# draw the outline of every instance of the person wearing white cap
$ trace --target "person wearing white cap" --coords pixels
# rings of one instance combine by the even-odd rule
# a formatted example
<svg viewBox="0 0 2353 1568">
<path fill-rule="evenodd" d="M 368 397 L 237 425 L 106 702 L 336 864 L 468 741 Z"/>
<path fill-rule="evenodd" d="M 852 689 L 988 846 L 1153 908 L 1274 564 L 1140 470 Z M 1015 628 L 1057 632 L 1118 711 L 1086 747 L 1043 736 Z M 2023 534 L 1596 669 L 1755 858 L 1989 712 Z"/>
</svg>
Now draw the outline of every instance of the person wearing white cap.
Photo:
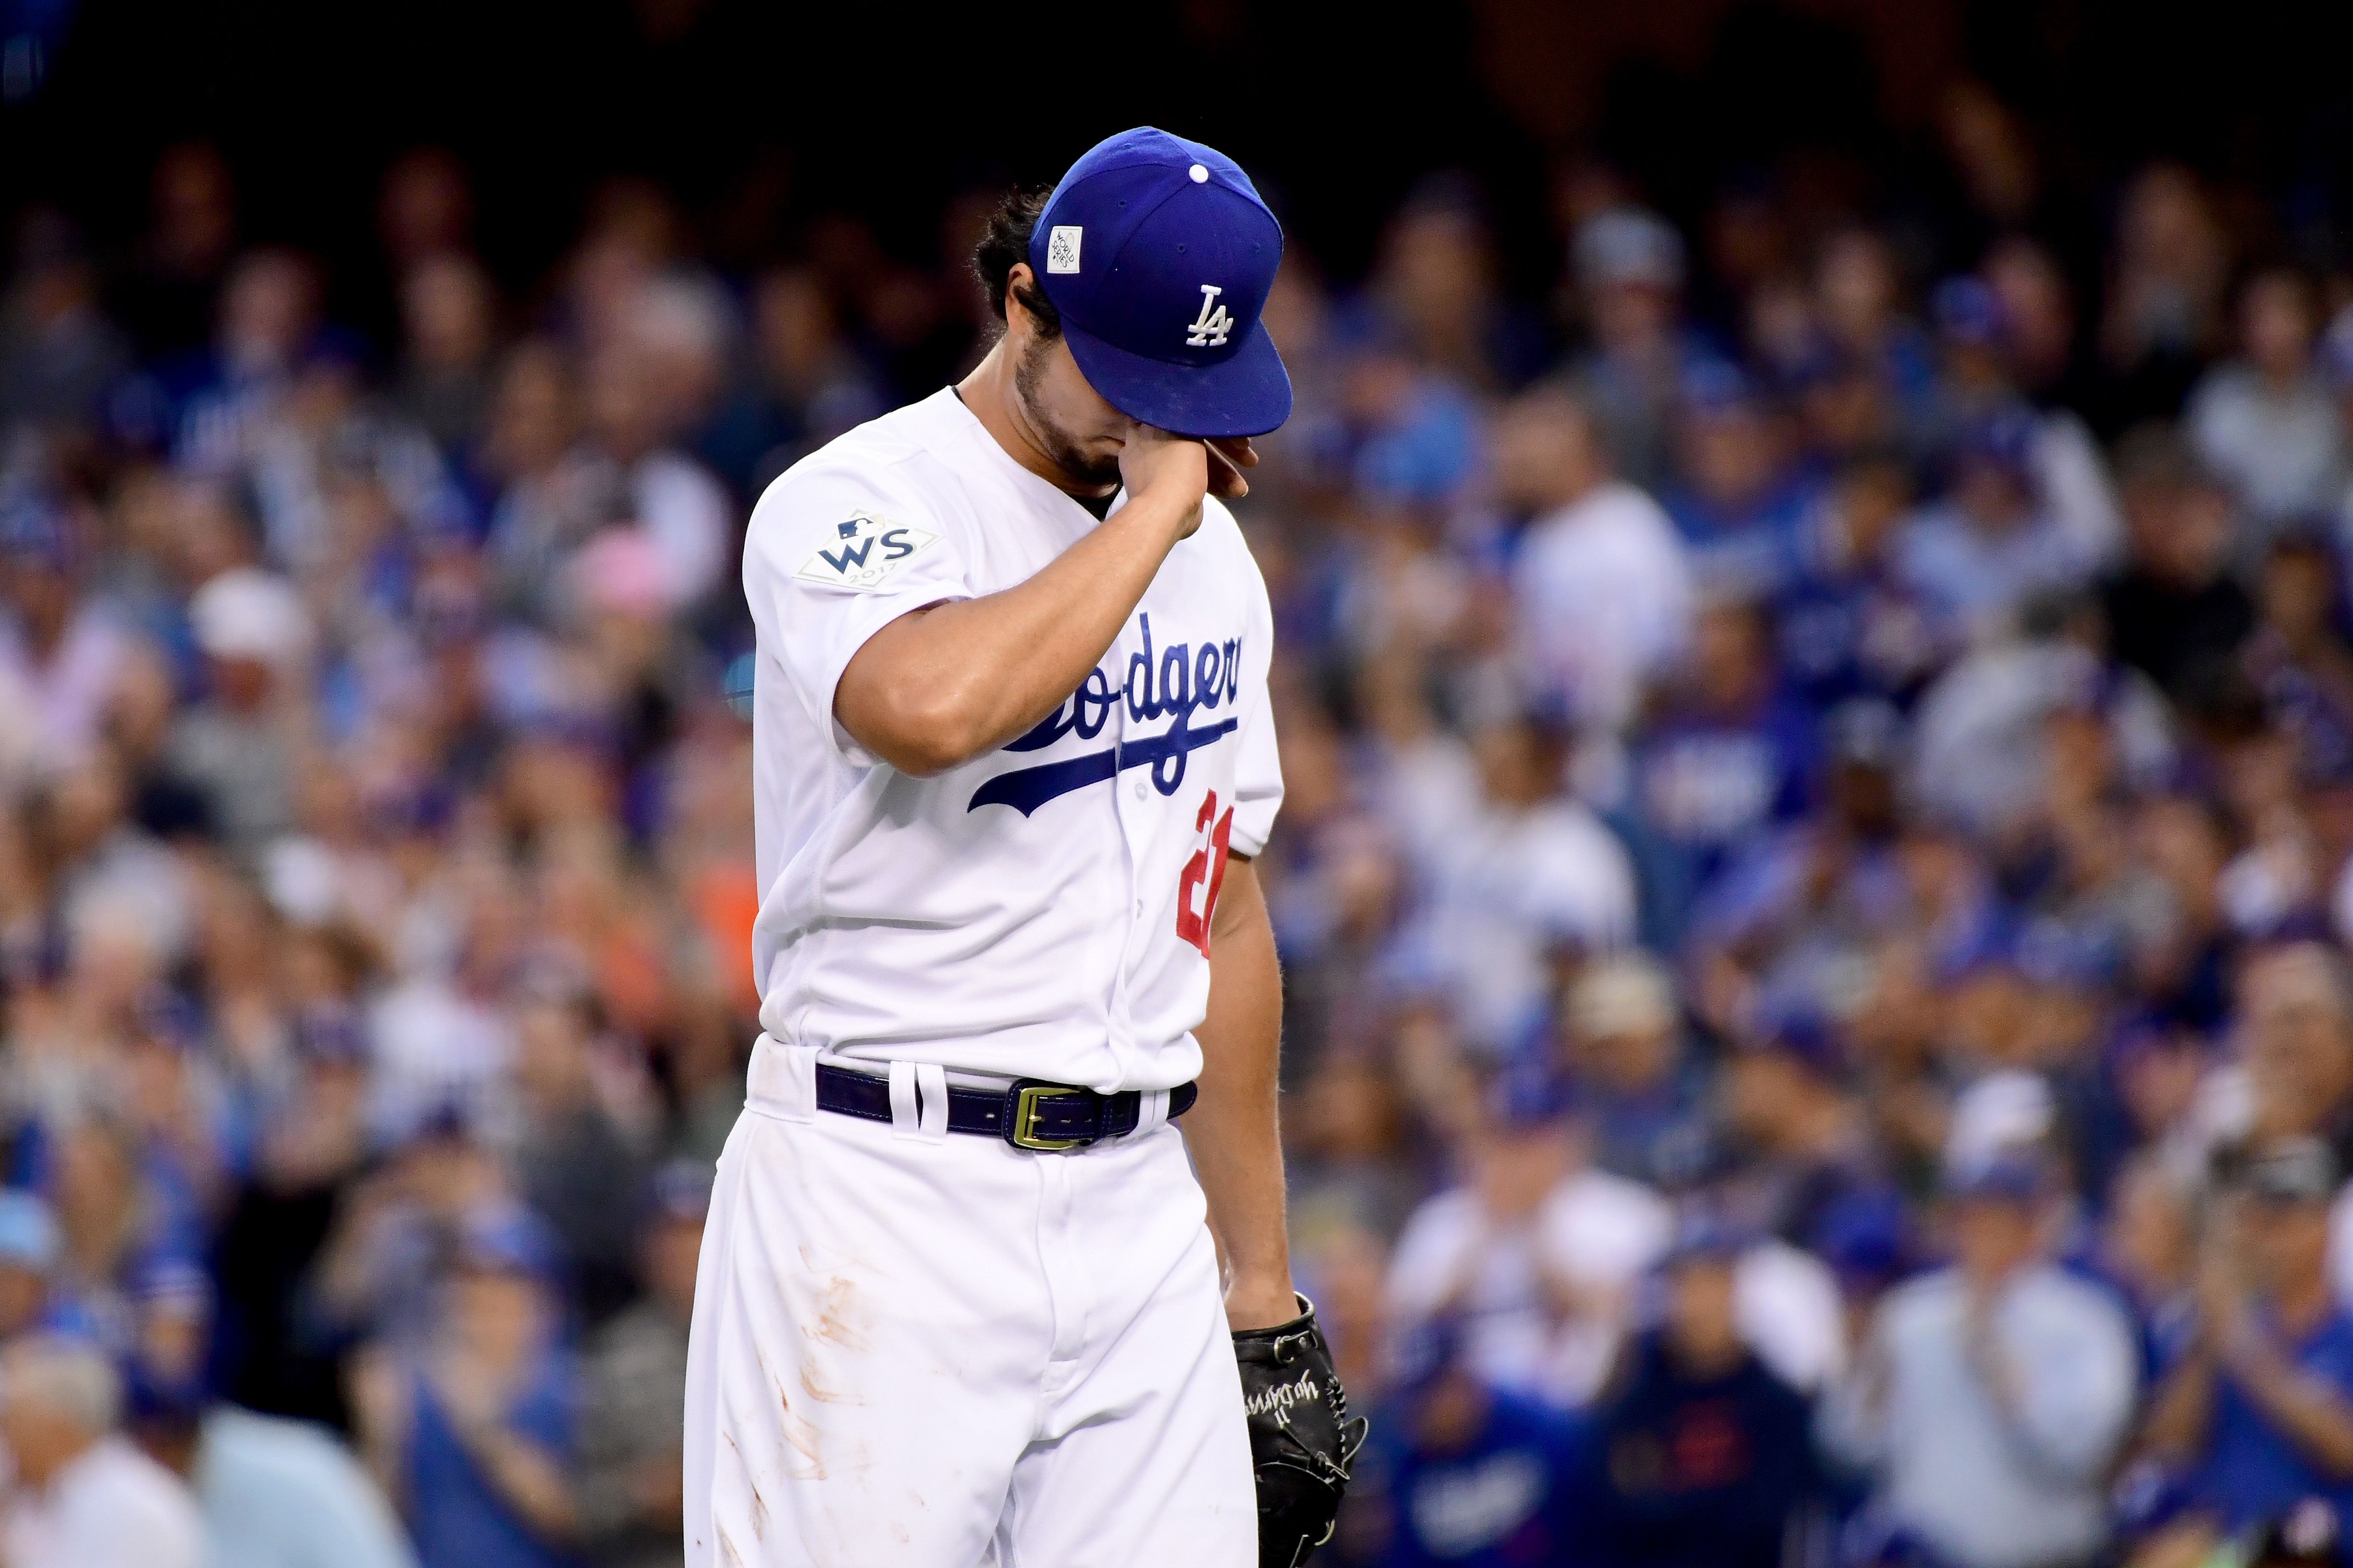
<svg viewBox="0 0 2353 1568">
<path fill-rule="evenodd" d="M 295 589 L 284 579 L 257 568 L 240 567 L 220 573 L 197 590 L 188 605 L 191 626 L 198 649 L 206 656 L 210 691 L 206 700 L 181 721 L 169 747 L 170 769 L 207 801 L 216 832 L 237 852 L 250 858 L 291 825 L 294 809 L 294 756 L 280 716 L 282 697 L 300 680 L 308 661 L 312 633 L 310 616 Z"/>
<path fill-rule="evenodd" d="M 202 1557 L 203 1530 L 197 1510 L 185 1485 L 116 1432 L 121 1405 L 119 1380 L 100 1352 L 78 1342 L 46 1333 L 20 1338 L 0 1354 L 0 1430 L 14 1458 L 16 1489 L 0 1543 L 0 1557 L 12 1568 L 194 1568 Z"/>
</svg>

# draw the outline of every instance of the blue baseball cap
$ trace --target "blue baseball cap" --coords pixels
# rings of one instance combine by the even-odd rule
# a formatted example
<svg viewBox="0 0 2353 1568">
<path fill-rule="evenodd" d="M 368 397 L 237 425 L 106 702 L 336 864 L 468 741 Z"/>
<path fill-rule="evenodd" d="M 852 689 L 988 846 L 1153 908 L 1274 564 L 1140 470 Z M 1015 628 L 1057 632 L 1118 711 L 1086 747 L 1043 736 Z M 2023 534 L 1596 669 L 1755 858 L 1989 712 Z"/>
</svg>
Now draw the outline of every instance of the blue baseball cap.
<svg viewBox="0 0 2353 1568">
<path fill-rule="evenodd" d="M 555 1278 L 561 1264 L 560 1249 L 553 1234 L 533 1214 L 516 1205 L 488 1204 L 461 1219 L 455 1261 L 459 1268 L 480 1273 L 531 1279 L 548 1283 Z"/>
<path fill-rule="evenodd" d="M 0 1190 L 0 1266 L 14 1266 L 35 1273 L 45 1273 L 56 1264 L 60 1244 L 58 1225 L 48 1205 L 33 1194 L 16 1189 Z"/>
<path fill-rule="evenodd" d="M 1708 1261 L 1727 1262 L 1736 1260 L 1757 1239 L 1752 1229 L 1718 1205 L 1693 1202 L 1679 1215 L 1673 1239 L 1659 1261 L 1659 1268 L 1668 1270 L 1687 1263 Z"/>
<path fill-rule="evenodd" d="M 1032 233 L 1029 258 L 1045 295 L 1058 311 L 1072 356 L 1092 387 L 1124 415 L 1172 434 L 1198 437 L 1251 437 L 1273 430 L 1287 419 L 1293 403 L 1290 377 L 1260 318 L 1282 254 L 1282 227 L 1240 166 L 1209 147 L 1145 126 L 1106 139 L 1078 159 L 1051 193 Z"/>
<path fill-rule="evenodd" d="M 1491 1084 L 1488 1095 L 1489 1110 L 1494 1125 L 1503 1130 L 1520 1131 L 1549 1127 L 1568 1118 L 1581 1107 L 1575 1085 L 1533 1063 L 1506 1069 Z"/>
<path fill-rule="evenodd" d="M 1942 1175 L 1946 1194 L 1957 1199 L 2019 1205 L 2033 1204 L 2052 1190 L 2054 1177 L 2048 1162 L 2031 1148 L 2021 1145 L 2005 1147 L 1951 1163 Z"/>
<path fill-rule="evenodd" d="M 1962 274 L 1943 280 L 1932 294 L 1930 311 L 1939 334 L 1949 341 L 1976 347 L 1998 347 L 2005 330 L 2005 314 L 2000 297 L 1983 279 Z"/>
</svg>

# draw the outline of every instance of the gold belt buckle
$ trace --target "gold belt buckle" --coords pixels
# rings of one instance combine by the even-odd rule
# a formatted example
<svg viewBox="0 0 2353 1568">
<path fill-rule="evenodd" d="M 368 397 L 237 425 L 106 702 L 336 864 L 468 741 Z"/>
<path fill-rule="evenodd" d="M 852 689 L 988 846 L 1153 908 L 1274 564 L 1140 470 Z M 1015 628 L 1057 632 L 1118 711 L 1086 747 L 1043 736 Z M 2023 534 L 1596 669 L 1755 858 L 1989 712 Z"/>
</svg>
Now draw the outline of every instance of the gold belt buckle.
<svg viewBox="0 0 2353 1568">
<path fill-rule="evenodd" d="M 1040 1104 L 1048 1100 L 1084 1096 L 1088 1091 L 1079 1088 L 1050 1084 L 1026 1084 L 1016 1088 L 1013 1112 L 1006 1135 L 1008 1142 L 1019 1148 L 1038 1152 L 1060 1152 L 1082 1145 L 1092 1141 L 1086 1139 L 1054 1139 L 1039 1137 L 1034 1131 Z"/>
</svg>

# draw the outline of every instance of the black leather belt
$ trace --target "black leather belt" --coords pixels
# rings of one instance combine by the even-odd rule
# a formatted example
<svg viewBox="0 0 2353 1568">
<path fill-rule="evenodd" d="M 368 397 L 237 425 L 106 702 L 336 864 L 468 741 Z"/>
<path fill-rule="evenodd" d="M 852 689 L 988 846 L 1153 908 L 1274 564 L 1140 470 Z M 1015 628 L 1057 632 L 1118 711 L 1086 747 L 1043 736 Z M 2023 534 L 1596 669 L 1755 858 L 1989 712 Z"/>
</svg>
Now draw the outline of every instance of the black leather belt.
<svg viewBox="0 0 2353 1568">
<path fill-rule="evenodd" d="M 1134 1090 L 1106 1095 L 1080 1087 L 1023 1079 L 999 1090 L 949 1086 L 946 1126 L 949 1132 L 999 1137 L 1016 1148 L 1039 1152 L 1064 1151 L 1134 1132 L 1139 1121 L 1143 1095 Z M 889 1078 L 821 1063 L 816 1067 L 816 1100 L 820 1110 L 888 1123 L 893 1121 Z M 1196 1084 L 1185 1083 L 1168 1091 L 1167 1119 L 1172 1121 L 1191 1108 L 1198 1095 Z"/>
</svg>

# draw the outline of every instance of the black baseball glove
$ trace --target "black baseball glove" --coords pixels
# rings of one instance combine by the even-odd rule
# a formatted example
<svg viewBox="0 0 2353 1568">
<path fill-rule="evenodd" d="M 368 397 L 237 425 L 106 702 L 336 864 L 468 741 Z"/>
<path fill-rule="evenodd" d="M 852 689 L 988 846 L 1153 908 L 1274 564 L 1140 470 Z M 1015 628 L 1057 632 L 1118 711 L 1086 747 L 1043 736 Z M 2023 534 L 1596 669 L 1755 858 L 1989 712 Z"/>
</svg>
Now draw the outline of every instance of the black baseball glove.
<svg viewBox="0 0 2353 1568">
<path fill-rule="evenodd" d="M 1310 1301 L 1300 1296 L 1301 1316 L 1281 1326 L 1237 1332 L 1234 1336 L 1256 1477 L 1261 1568 L 1296 1568 L 1331 1537 L 1354 1458 L 1366 1437 L 1368 1424 L 1364 1417 L 1349 1419 L 1345 1398 Z"/>
</svg>

